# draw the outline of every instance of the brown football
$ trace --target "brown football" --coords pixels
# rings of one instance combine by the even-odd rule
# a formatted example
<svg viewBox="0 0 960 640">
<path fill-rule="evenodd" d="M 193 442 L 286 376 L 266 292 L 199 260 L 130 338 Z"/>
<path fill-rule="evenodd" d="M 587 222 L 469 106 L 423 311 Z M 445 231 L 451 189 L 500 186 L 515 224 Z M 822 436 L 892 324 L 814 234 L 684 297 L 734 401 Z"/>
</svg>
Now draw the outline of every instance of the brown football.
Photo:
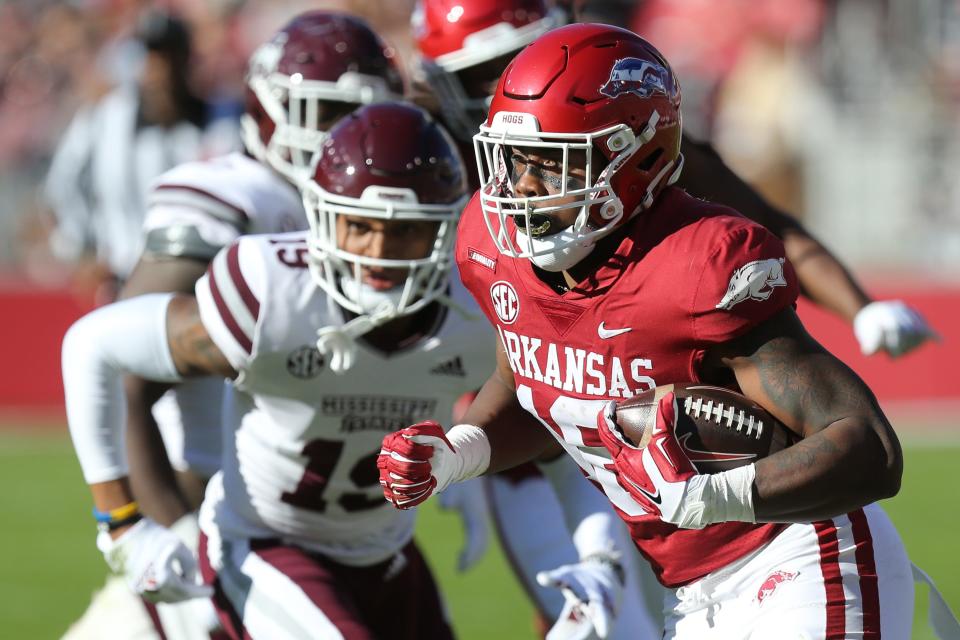
<svg viewBox="0 0 960 640">
<path fill-rule="evenodd" d="M 700 473 L 714 473 L 745 465 L 783 449 L 797 441 L 799 437 L 761 407 L 742 394 L 724 388 L 692 383 L 659 386 L 617 404 L 616 421 L 626 441 L 642 449 L 648 443 L 655 425 L 658 401 L 672 390 L 675 394 L 678 410 L 675 432 L 680 445 Z"/>
</svg>

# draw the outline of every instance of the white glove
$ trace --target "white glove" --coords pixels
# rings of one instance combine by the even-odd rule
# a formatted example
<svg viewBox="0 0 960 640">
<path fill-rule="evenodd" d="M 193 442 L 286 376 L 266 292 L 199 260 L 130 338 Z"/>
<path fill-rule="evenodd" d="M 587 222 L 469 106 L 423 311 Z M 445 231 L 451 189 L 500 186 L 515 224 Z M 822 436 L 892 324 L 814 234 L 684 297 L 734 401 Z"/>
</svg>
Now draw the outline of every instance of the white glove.
<svg viewBox="0 0 960 640">
<path fill-rule="evenodd" d="M 891 357 L 897 357 L 909 352 L 929 339 L 939 340 L 939 335 L 932 329 L 918 312 L 899 300 L 872 302 L 861 309 L 854 318 L 854 332 L 864 355 L 872 355 L 881 350 L 887 351 Z"/>
<path fill-rule="evenodd" d="M 148 518 L 143 518 L 115 540 L 104 530 L 97 536 L 97 545 L 103 554 L 107 563 L 113 571 L 124 576 L 131 590 L 151 602 L 177 602 L 200 597 L 211 597 L 213 593 L 212 587 L 198 583 L 197 564 L 194 556 L 175 533 Z"/>
<path fill-rule="evenodd" d="M 188 512 L 175 521 L 169 528 L 196 557 L 199 546 L 199 539 L 201 533 L 198 520 L 198 516 L 196 512 Z"/>
<path fill-rule="evenodd" d="M 624 586 L 622 569 L 614 556 L 598 556 L 585 558 L 576 564 L 564 565 L 554 570 L 539 572 L 535 578 L 541 586 L 560 588 L 565 598 L 565 604 L 560 616 L 546 635 L 546 640 L 585 640 L 589 638 L 607 638 L 612 631 L 619 608 Z"/>
<path fill-rule="evenodd" d="M 488 545 L 487 504 L 482 482 L 477 478 L 451 485 L 438 496 L 439 505 L 442 510 L 458 510 L 463 523 L 465 538 L 465 543 L 459 554 L 458 571 L 465 572 L 474 566 L 483 557 Z"/>
</svg>

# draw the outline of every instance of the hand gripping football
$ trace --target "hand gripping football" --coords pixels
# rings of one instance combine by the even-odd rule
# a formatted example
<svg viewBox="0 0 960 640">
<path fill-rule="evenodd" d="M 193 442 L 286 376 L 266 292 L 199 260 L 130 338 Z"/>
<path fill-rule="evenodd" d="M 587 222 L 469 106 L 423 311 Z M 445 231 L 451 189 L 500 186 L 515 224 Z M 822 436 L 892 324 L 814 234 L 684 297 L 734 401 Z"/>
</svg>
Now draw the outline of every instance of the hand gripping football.
<svg viewBox="0 0 960 640">
<path fill-rule="evenodd" d="M 698 384 L 688 383 L 661 386 L 617 403 L 616 422 L 625 440 L 641 450 L 648 444 L 655 424 L 659 399 L 671 391 L 675 393 L 678 410 L 675 434 L 682 449 L 700 473 L 714 473 L 745 465 L 783 449 L 797 441 L 799 437 L 758 405 L 742 394 L 724 388 Z"/>
</svg>

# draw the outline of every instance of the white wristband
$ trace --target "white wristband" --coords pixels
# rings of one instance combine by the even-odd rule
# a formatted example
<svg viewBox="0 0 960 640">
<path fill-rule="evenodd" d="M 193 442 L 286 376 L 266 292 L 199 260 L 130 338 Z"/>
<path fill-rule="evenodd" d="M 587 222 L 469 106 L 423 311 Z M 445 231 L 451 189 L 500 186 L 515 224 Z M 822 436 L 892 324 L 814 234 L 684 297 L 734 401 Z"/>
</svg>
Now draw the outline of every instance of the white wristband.
<svg viewBox="0 0 960 640">
<path fill-rule="evenodd" d="M 452 475 L 451 482 L 458 482 L 479 476 L 488 469 L 490 462 L 491 448 L 485 432 L 477 426 L 468 424 L 457 424 L 446 433 L 447 438 L 457 453 L 458 466 Z M 438 491 L 442 490 L 438 486 Z"/>
<path fill-rule="evenodd" d="M 745 466 L 709 475 L 701 498 L 704 503 L 703 524 L 735 521 L 756 522 L 752 499 L 753 495 L 752 490 L 756 472 L 754 463 Z"/>
</svg>

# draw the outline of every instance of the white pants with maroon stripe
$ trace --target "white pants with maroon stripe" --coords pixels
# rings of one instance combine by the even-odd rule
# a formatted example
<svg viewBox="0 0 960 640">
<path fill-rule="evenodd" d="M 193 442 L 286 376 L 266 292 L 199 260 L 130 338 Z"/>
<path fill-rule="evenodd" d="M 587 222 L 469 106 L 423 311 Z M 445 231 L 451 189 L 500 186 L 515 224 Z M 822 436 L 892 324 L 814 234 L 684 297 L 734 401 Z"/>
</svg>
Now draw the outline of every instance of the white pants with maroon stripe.
<svg viewBox="0 0 960 640">
<path fill-rule="evenodd" d="M 864 638 L 890 640 L 909 639 L 913 615 L 913 583 L 910 563 L 895 527 L 878 505 L 871 505 L 848 515 L 812 524 L 793 524 L 760 550 L 697 581 L 668 593 L 665 605 L 667 616 L 664 639 L 692 639 L 713 638 L 753 640 Z"/>
</svg>

